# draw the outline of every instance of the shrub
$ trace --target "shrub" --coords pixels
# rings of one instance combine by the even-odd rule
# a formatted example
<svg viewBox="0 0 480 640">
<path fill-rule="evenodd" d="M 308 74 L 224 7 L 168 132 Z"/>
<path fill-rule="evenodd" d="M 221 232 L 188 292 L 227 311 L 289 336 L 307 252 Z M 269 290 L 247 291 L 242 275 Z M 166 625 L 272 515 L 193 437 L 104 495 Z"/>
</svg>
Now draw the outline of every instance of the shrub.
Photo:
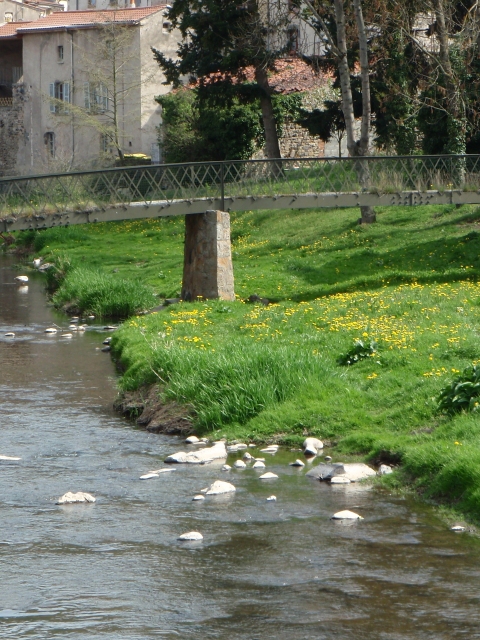
<svg viewBox="0 0 480 640">
<path fill-rule="evenodd" d="M 463 410 L 468 411 L 478 411 L 480 408 L 479 396 L 480 398 L 480 366 L 476 365 L 468 367 L 442 390 L 439 396 L 439 410 L 452 414 L 457 413 Z"/>
<path fill-rule="evenodd" d="M 359 340 L 354 343 L 353 348 L 345 354 L 339 357 L 337 361 L 339 365 L 349 366 L 369 357 L 372 357 L 377 354 L 377 343 L 372 340 L 368 343 Z"/>
</svg>

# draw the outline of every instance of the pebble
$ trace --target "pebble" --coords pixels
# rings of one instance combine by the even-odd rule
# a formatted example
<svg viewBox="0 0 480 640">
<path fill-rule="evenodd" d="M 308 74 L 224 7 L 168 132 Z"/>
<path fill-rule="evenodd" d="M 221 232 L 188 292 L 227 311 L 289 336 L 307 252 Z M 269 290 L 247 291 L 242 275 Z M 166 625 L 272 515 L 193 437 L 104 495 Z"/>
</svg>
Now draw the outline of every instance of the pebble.
<svg viewBox="0 0 480 640">
<path fill-rule="evenodd" d="M 141 476 L 140 477 L 139 479 L 144 480 L 155 478 L 158 478 L 160 474 L 151 472 L 152 473 L 148 473 Z"/>
<path fill-rule="evenodd" d="M 222 471 L 227 471 L 231 470 L 231 466 L 227 464 L 225 464 L 224 466 L 223 464 Z"/>
<path fill-rule="evenodd" d="M 15 457 L 3 455 L 0 455 L 0 460 L 11 461 L 18 461 L 22 459 L 19 457 Z"/>
<path fill-rule="evenodd" d="M 200 501 L 205 500 L 205 496 L 201 494 L 196 494 L 192 499 L 192 501 Z"/>
<path fill-rule="evenodd" d="M 96 502 L 96 498 L 90 494 L 82 492 L 72 493 L 73 492 L 68 492 L 59 498 L 56 504 L 60 505 L 63 504 L 86 503 L 92 503 Z"/>
<path fill-rule="evenodd" d="M 278 475 L 275 474 L 271 472 L 268 472 L 259 477 L 259 479 L 271 479 L 278 478 Z"/>
<path fill-rule="evenodd" d="M 266 465 L 265 464 L 263 461 L 256 461 L 253 466 L 253 469 L 265 468 Z"/>
<path fill-rule="evenodd" d="M 44 333 L 51 334 L 53 334 L 57 333 L 57 329 L 52 327 L 45 329 Z"/>
<path fill-rule="evenodd" d="M 277 499 L 275 495 L 268 496 L 266 500 L 270 502 L 275 502 Z"/>
<path fill-rule="evenodd" d="M 235 486 L 227 482 L 221 481 L 215 481 L 208 489 L 206 492 L 206 495 L 219 495 L 221 494 L 235 492 L 236 490 Z"/>
<path fill-rule="evenodd" d="M 303 467 L 305 466 L 304 462 L 299 459 L 298 459 L 293 462 L 290 463 L 289 466 L 299 467 Z"/>
<path fill-rule="evenodd" d="M 364 519 L 364 518 L 354 512 L 348 510 L 344 510 L 334 514 L 331 518 L 334 519 L 345 519 L 360 520 Z"/>
<path fill-rule="evenodd" d="M 185 441 L 188 444 L 195 444 L 201 441 L 199 439 L 197 436 L 192 435 L 192 436 L 187 437 Z"/>
<path fill-rule="evenodd" d="M 246 468 L 246 464 L 242 460 L 239 460 L 235 461 L 233 466 L 238 469 L 244 469 Z"/>
<path fill-rule="evenodd" d="M 5 332 L 5 337 L 15 337 L 15 333 L 13 332 L 7 332 L 6 334 Z"/>
<path fill-rule="evenodd" d="M 23 284 L 27 283 L 29 280 L 28 276 L 22 275 L 15 277 L 15 280 L 20 283 Z"/>
<path fill-rule="evenodd" d="M 203 536 L 201 533 L 194 531 L 190 532 L 188 532 L 183 534 L 179 536 L 178 540 L 183 541 L 192 541 L 203 540 Z"/>
<path fill-rule="evenodd" d="M 459 525 L 455 525 L 451 527 L 451 531 L 458 532 L 464 532 L 466 529 L 466 527 Z"/>
</svg>

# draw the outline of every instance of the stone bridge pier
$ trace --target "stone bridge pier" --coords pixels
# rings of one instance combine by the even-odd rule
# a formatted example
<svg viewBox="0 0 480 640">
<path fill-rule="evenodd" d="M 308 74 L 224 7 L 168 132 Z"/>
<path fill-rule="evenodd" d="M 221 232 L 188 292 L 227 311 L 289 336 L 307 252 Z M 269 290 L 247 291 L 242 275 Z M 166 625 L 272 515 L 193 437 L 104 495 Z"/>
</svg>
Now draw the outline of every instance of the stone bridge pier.
<svg viewBox="0 0 480 640">
<path fill-rule="evenodd" d="M 210 210 L 199 214 L 189 214 L 185 216 L 185 236 L 183 280 L 181 298 L 186 301 L 193 301 L 198 298 L 231 300 L 235 300 L 233 269 L 231 253 L 230 224 L 230 216 L 227 212 Z"/>
</svg>

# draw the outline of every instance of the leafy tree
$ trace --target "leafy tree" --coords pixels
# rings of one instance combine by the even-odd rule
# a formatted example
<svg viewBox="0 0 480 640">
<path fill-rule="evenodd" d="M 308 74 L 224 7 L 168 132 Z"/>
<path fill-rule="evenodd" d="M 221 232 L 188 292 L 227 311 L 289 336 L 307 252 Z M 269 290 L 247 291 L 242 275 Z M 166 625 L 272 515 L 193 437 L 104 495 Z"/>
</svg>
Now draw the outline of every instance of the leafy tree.
<svg viewBox="0 0 480 640">
<path fill-rule="evenodd" d="M 174 0 L 172 7 L 167 11 L 172 28 L 178 28 L 184 38 L 177 51 L 178 59 L 173 60 L 154 48 L 154 56 L 166 74 L 166 82 L 178 86 L 183 78 L 189 77 L 198 81 L 198 99 L 214 106 L 229 107 L 237 100 L 243 102 L 259 100 L 264 130 L 266 155 L 270 158 L 280 158 L 280 152 L 272 93 L 268 75 L 278 57 L 288 49 L 287 25 L 289 12 L 287 4 L 281 0 L 212 0 Z M 254 68 L 254 82 L 246 86 L 248 68 Z"/>
</svg>

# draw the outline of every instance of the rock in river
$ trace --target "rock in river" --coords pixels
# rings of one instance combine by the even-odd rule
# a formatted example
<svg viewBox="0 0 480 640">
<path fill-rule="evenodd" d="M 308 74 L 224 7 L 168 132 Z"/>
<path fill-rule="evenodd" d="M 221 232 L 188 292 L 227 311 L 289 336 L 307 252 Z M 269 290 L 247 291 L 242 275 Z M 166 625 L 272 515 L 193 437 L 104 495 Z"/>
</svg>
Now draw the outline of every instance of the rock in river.
<svg viewBox="0 0 480 640">
<path fill-rule="evenodd" d="M 293 462 L 289 463 L 289 466 L 299 467 L 303 467 L 306 465 L 300 460 L 298 459 Z"/>
<path fill-rule="evenodd" d="M 246 463 L 241 460 L 236 460 L 233 466 L 238 469 L 245 469 L 246 467 Z"/>
<path fill-rule="evenodd" d="M 211 485 L 206 492 L 206 495 L 218 495 L 235 492 L 236 490 L 235 486 L 230 483 L 218 480 Z"/>
<path fill-rule="evenodd" d="M 322 463 L 307 472 L 306 476 L 316 478 L 320 480 L 330 480 L 334 477 L 341 476 L 353 482 L 355 482 L 376 475 L 375 471 L 367 465 L 363 463 L 340 463 L 326 464 Z"/>
<path fill-rule="evenodd" d="M 19 457 L 15 457 L 3 455 L 0 455 L 0 460 L 11 461 L 18 461 L 22 459 Z"/>
<path fill-rule="evenodd" d="M 303 445 L 304 453 L 307 455 L 317 455 L 319 449 L 323 449 L 323 442 L 317 438 L 309 437 L 304 440 Z"/>
<path fill-rule="evenodd" d="M 266 465 L 265 464 L 263 461 L 256 461 L 253 466 L 253 469 L 256 469 L 265 468 Z"/>
<path fill-rule="evenodd" d="M 198 532 L 192 531 L 193 532 L 188 532 L 183 534 L 179 536 L 178 540 L 183 541 L 196 541 L 203 540 L 203 536 L 202 534 Z"/>
<path fill-rule="evenodd" d="M 344 510 L 334 514 L 331 519 L 343 519 L 360 520 L 364 519 L 364 518 L 354 512 L 348 510 Z"/>
<path fill-rule="evenodd" d="M 60 505 L 64 504 L 85 503 L 92 503 L 96 502 L 96 498 L 90 494 L 82 492 L 72 493 L 73 492 L 68 492 L 60 497 L 56 503 L 56 504 Z"/>
<path fill-rule="evenodd" d="M 393 473 L 393 469 L 389 465 L 381 464 L 378 470 L 377 474 L 380 476 L 389 474 Z"/>
<path fill-rule="evenodd" d="M 178 452 L 169 456 L 165 460 L 166 463 L 179 463 L 202 464 L 213 460 L 227 458 L 227 452 L 224 442 L 217 442 L 211 447 L 188 453 L 184 452 Z"/>
<path fill-rule="evenodd" d="M 199 442 L 200 441 L 198 437 L 193 435 L 186 438 L 185 443 L 190 444 L 195 444 Z"/>
<path fill-rule="evenodd" d="M 275 474 L 271 472 L 267 472 L 258 478 L 263 480 L 266 479 L 273 479 L 278 478 L 278 475 Z"/>
</svg>

